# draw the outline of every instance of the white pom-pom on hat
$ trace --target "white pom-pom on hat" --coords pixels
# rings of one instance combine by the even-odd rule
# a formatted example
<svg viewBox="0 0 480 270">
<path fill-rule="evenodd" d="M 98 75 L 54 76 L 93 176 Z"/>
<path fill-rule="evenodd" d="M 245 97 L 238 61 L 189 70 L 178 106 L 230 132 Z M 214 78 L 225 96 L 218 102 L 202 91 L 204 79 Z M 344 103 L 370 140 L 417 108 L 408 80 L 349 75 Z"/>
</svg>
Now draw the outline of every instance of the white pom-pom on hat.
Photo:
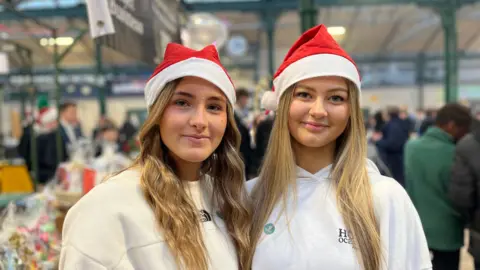
<svg viewBox="0 0 480 270">
<path fill-rule="evenodd" d="M 276 110 L 278 106 L 277 93 L 272 91 L 268 91 L 263 94 L 261 102 L 262 107 L 266 110 L 274 111 Z"/>
</svg>

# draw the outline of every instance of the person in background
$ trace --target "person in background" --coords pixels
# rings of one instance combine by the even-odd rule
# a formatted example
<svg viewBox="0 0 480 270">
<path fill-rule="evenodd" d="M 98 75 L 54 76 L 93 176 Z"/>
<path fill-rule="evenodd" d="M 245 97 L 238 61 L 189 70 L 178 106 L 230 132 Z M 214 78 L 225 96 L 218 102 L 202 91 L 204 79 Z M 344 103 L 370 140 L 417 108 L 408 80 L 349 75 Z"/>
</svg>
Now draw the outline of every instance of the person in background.
<svg viewBox="0 0 480 270">
<path fill-rule="evenodd" d="M 259 177 L 247 182 L 254 209 L 251 237 L 252 247 L 249 263 L 245 269 L 262 270 L 315 270 L 319 269 L 418 270 L 431 269 L 431 264 L 423 230 L 417 213 L 404 189 L 395 180 L 380 175 L 377 169 L 366 157 L 366 143 L 363 116 L 360 106 L 361 87 L 359 71 L 350 56 L 337 44 L 323 24 L 306 31 L 295 43 L 274 75 L 274 92 L 268 91 L 262 99 L 262 103 L 267 110 L 276 110 L 276 116 L 265 158 Z"/>
<path fill-rule="evenodd" d="M 101 131 L 105 126 L 113 124 L 113 122 L 105 116 L 103 115 L 100 117 L 96 127 L 94 129 L 92 133 L 92 138 L 93 140 L 97 140 L 101 139 Z"/>
<path fill-rule="evenodd" d="M 463 215 L 469 225 L 470 232 L 469 251 L 473 257 L 475 262 L 475 269 L 480 270 L 480 180 L 480 120 L 473 120 L 472 125 L 471 132 L 459 141 L 456 146 L 455 161 L 452 170 L 452 174 L 450 186 L 450 197 L 452 202 Z"/>
<path fill-rule="evenodd" d="M 434 109 L 427 109 L 425 117 L 421 124 L 419 129 L 418 131 L 418 135 L 421 136 L 424 134 L 429 127 L 434 125 L 436 116 L 436 110 Z"/>
<path fill-rule="evenodd" d="M 460 250 L 464 243 L 464 230 L 465 220 L 455 208 L 448 196 L 448 188 L 451 183 L 452 168 L 455 156 L 455 145 L 469 130 L 472 119 L 468 108 L 458 104 L 447 104 L 439 110 L 434 126 L 430 127 L 422 137 L 411 140 L 405 146 L 405 161 L 406 189 L 420 215 L 427 239 L 428 245 L 433 255 L 433 270 L 444 270 L 459 269 Z"/>
<path fill-rule="evenodd" d="M 90 270 L 123 269 L 167 270 L 182 269 L 206 270 L 210 269 L 227 270 L 245 269 L 246 254 L 250 248 L 249 235 L 251 212 L 245 187 L 245 177 L 241 158 L 237 150 L 241 141 L 234 119 L 235 90 L 226 70 L 221 64 L 215 45 L 210 45 L 199 51 L 187 48 L 179 44 L 168 43 L 163 62 L 158 65 L 145 87 L 145 97 L 149 113 L 140 131 L 141 151 L 132 166 L 96 186 L 69 210 L 64 223 L 59 269 L 86 269 Z"/>
<path fill-rule="evenodd" d="M 58 147 L 56 138 L 58 126 L 57 116 L 58 114 L 57 109 L 52 107 L 45 110 L 39 115 L 39 124 L 41 127 L 37 137 L 38 173 L 38 182 L 42 185 L 46 184 L 48 181 L 52 180 L 55 175 L 59 162 L 57 155 L 57 149 Z M 66 150 L 64 146 L 62 149 L 63 154 L 59 161 L 61 162 L 66 161 Z"/>
<path fill-rule="evenodd" d="M 426 116 L 426 114 L 425 110 L 419 108 L 419 109 L 416 110 L 415 121 L 415 126 L 414 131 L 418 133 L 420 129 L 421 125 L 423 122 Z"/>
<path fill-rule="evenodd" d="M 255 175 L 258 176 L 259 170 L 263 161 L 268 145 L 271 131 L 272 131 L 274 120 L 274 116 L 268 115 L 264 120 L 259 123 L 256 129 L 255 136 L 256 147 L 255 150 L 255 169 L 256 167 Z"/>
<path fill-rule="evenodd" d="M 69 156 L 69 150 L 77 141 L 77 140 L 83 136 L 79 123 L 77 115 L 77 105 L 72 102 L 68 101 L 60 104 L 60 130 L 62 138 L 64 145 L 67 149 L 67 155 Z"/>
<path fill-rule="evenodd" d="M 236 91 L 236 95 L 237 101 L 235 105 L 234 117 L 239 131 L 241 136 L 240 152 L 242 156 L 245 166 L 245 174 L 248 180 L 251 174 L 254 173 L 254 156 L 253 150 L 251 144 L 251 140 L 249 128 L 249 123 L 248 118 L 251 117 L 247 107 L 249 96 L 248 90 L 241 88 Z"/>
<path fill-rule="evenodd" d="M 120 150 L 119 143 L 119 132 L 116 126 L 112 123 L 105 123 L 99 131 L 100 138 L 99 139 L 97 146 L 96 145 L 95 157 L 101 156 L 103 151 L 104 146 L 108 144 L 110 146 L 117 150 L 117 151 Z"/>
<path fill-rule="evenodd" d="M 400 119 L 400 110 L 394 106 L 388 107 L 389 120 L 383 128 L 381 136 L 375 134 L 371 137 L 378 149 L 380 155 L 387 166 L 393 177 L 396 180 L 403 186 L 404 184 L 404 173 L 403 162 L 404 146 L 409 138 L 409 125 L 404 120 Z"/>
<path fill-rule="evenodd" d="M 247 89 L 243 88 L 238 88 L 236 91 L 236 95 L 237 101 L 235 105 L 235 113 L 237 116 L 243 123 L 246 128 L 249 129 L 251 124 L 253 120 L 253 115 L 248 107 L 249 102 L 250 98 L 250 94 Z"/>
<path fill-rule="evenodd" d="M 404 121 L 405 126 L 410 134 L 414 132 L 415 130 L 415 116 L 409 114 L 408 107 L 404 106 L 403 105 L 400 109 L 399 114 L 399 118 Z"/>
</svg>

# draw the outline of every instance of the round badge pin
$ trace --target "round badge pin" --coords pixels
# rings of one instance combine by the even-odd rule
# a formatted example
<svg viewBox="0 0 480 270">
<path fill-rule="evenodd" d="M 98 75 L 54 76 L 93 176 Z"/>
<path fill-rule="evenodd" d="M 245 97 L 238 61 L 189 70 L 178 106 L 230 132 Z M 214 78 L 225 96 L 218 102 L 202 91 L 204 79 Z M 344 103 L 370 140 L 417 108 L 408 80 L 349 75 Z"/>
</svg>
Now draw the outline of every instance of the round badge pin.
<svg viewBox="0 0 480 270">
<path fill-rule="evenodd" d="M 273 232 L 274 234 L 275 228 L 274 224 L 270 223 L 269 223 L 265 225 L 264 228 L 264 233 L 268 235 L 272 234 Z"/>
</svg>

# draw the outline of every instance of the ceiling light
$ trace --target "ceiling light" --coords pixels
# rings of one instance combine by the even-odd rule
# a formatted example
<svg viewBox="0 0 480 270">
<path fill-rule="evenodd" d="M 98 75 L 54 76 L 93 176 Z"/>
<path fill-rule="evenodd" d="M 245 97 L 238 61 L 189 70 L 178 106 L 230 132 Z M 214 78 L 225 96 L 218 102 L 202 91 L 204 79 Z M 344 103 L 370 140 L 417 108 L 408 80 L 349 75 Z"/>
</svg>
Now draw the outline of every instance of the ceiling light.
<svg viewBox="0 0 480 270">
<path fill-rule="evenodd" d="M 74 40 L 72 37 L 59 37 L 55 39 L 53 38 L 44 38 L 40 39 L 40 45 L 45 46 L 52 46 L 56 44 L 59 46 L 68 46 L 72 44 L 73 44 Z"/>
<path fill-rule="evenodd" d="M 328 27 L 327 30 L 331 36 L 337 36 L 344 35 L 346 31 L 345 27 L 339 26 L 331 26 L 333 27 Z"/>
</svg>

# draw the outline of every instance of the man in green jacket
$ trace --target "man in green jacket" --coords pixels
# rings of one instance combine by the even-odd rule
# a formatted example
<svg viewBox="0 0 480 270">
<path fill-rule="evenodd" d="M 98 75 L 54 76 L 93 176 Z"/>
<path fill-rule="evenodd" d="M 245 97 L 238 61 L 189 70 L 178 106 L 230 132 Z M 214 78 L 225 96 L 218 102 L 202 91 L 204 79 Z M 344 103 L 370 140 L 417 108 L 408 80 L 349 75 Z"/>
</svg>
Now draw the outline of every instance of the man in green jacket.
<svg viewBox="0 0 480 270">
<path fill-rule="evenodd" d="M 468 133 L 472 119 L 469 109 L 459 104 L 447 104 L 439 110 L 435 121 L 435 125 L 430 127 L 423 136 L 418 139 L 411 140 L 406 144 L 404 157 L 406 188 L 421 218 L 428 244 L 433 256 L 432 263 L 435 270 L 459 269 L 460 250 L 464 239 L 463 234 L 465 222 L 460 214 L 453 206 L 448 196 L 448 187 L 450 182 L 451 170 L 454 160 L 456 142 Z"/>
</svg>

